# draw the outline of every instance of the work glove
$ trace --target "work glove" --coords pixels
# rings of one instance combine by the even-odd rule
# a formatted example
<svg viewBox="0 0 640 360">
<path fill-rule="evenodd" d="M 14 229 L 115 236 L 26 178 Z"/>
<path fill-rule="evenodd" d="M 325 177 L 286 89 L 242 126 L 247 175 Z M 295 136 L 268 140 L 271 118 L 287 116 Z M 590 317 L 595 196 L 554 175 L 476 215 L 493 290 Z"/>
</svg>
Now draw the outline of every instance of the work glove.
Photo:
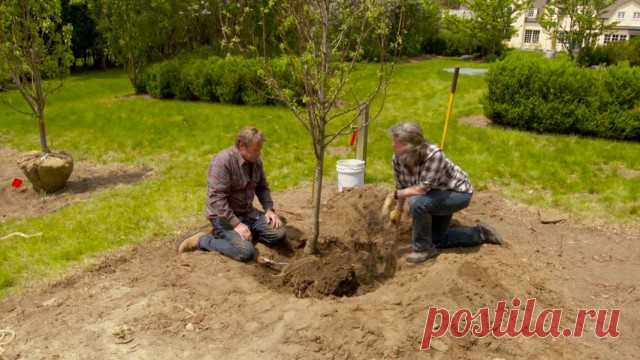
<svg viewBox="0 0 640 360">
<path fill-rule="evenodd" d="M 400 223 L 401 216 L 402 214 L 402 210 L 397 208 L 396 208 L 392 210 L 389 215 L 389 219 L 392 224 L 397 225 Z"/>
<path fill-rule="evenodd" d="M 387 218 L 392 210 L 395 204 L 394 192 L 390 192 L 385 198 L 381 213 L 383 218 Z"/>
</svg>

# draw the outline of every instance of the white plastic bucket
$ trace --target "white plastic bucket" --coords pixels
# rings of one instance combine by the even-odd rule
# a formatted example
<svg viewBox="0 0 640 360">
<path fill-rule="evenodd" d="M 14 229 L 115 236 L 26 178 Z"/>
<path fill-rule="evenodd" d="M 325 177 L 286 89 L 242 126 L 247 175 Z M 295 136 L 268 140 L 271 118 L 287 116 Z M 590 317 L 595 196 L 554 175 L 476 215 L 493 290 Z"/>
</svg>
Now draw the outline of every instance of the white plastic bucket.
<svg viewBox="0 0 640 360">
<path fill-rule="evenodd" d="M 342 192 L 344 188 L 351 188 L 360 186 L 364 185 L 364 178 L 365 162 L 361 160 L 353 159 L 348 159 L 344 160 L 338 160 L 336 165 L 338 177 L 338 190 Z"/>
</svg>

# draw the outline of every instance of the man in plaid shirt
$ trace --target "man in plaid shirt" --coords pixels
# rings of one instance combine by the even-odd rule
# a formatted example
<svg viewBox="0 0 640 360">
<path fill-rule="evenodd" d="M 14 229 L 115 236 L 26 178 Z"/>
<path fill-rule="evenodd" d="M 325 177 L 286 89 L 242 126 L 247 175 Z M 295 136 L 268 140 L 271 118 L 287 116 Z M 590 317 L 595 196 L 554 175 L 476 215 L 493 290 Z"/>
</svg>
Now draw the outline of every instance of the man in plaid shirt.
<svg viewBox="0 0 640 360">
<path fill-rule="evenodd" d="M 395 208 L 389 212 L 390 220 L 396 224 L 400 219 L 401 210 L 406 199 L 408 199 L 412 223 L 412 242 L 413 252 L 406 257 L 408 262 L 419 263 L 438 255 L 438 249 L 451 247 L 474 246 L 484 243 L 502 244 L 502 239 L 492 227 L 486 224 L 480 224 L 474 227 L 465 227 L 449 228 L 453 213 L 468 207 L 472 197 L 473 188 L 466 173 L 446 157 L 440 148 L 435 145 L 427 143 L 419 126 L 413 123 L 400 123 L 391 128 L 394 151 L 393 165 L 396 189 L 392 196 L 395 201 Z M 393 206 L 393 200 L 387 200 L 386 206 Z"/>
</svg>

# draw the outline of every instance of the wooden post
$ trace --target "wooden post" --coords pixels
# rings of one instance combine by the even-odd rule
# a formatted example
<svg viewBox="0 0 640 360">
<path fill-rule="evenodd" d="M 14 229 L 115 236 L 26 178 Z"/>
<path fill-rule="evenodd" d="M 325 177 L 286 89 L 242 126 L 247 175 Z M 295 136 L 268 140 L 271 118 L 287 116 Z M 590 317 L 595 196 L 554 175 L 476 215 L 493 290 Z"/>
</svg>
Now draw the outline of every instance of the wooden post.
<svg viewBox="0 0 640 360">
<path fill-rule="evenodd" d="M 369 115 L 369 106 L 366 102 L 361 105 L 360 114 L 359 129 L 357 138 L 356 149 L 356 159 L 363 160 L 366 164 L 367 152 L 368 131 Z"/>
</svg>

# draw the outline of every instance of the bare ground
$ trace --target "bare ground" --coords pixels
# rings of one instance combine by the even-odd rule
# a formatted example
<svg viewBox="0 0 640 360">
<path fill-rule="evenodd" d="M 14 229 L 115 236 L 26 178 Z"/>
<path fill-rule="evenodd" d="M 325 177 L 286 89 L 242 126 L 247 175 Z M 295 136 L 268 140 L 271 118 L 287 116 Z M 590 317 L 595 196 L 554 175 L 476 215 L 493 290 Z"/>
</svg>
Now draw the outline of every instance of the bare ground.
<svg viewBox="0 0 640 360">
<path fill-rule="evenodd" d="M 470 126 L 483 128 L 488 126 L 492 123 L 490 119 L 485 116 L 481 114 L 477 115 L 474 115 L 463 117 L 459 119 L 459 122 Z"/>
<path fill-rule="evenodd" d="M 15 218 L 23 218 L 32 217 L 52 212 L 71 203 L 86 199 L 95 191 L 120 184 L 128 184 L 140 181 L 152 174 L 152 169 L 136 167 L 130 165 L 118 164 L 99 165 L 89 162 L 82 161 L 74 163 L 74 170 L 65 188 L 53 194 L 44 194 L 34 191 L 30 184 L 16 164 L 16 160 L 20 154 L 12 149 L 0 148 L 0 222 Z M 11 183 L 14 178 L 20 178 L 25 182 L 18 190 L 12 188 Z"/>
<path fill-rule="evenodd" d="M 308 187 L 291 190 L 275 195 L 291 226 L 292 252 L 260 248 L 263 254 L 290 263 L 282 274 L 251 264 L 242 264 L 213 253 L 199 252 L 176 256 L 173 239 L 158 239 L 104 256 L 101 260 L 56 282 L 38 285 L 0 302 L 0 327 L 16 331 L 16 339 L 6 347 L 6 359 L 198 359 L 202 358 L 329 359 L 392 358 L 413 359 L 554 359 L 559 358 L 636 359 L 640 348 L 636 335 L 640 327 L 640 255 L 640 232 L 635 224 L 625 229 L 580 224 L 570 219 L 543 225 L 538 210 L 511 203 L 492 190 L 475 194 L 471 207 L 456 215 L 457 222 L 467 226 L 483 220 L 494 225 L 511 244 L 506 247 L 487 245 L 475 248 L 451 250 L 424 264 L 413 267 L 401 258 L 408 249 L 409 225 L 406 221 L 398 230 L 380 223 L 376 215 L 385 190 L 368 186 L 360 190 L 338 194 L 331 187 L 325 194 L 322 243 L 323 257 L 312 261 L 298 251 L 310 231 L 310 205 Z M 539 305 L 565 309 L 563 326 L 574 320 L 577 308 L 619 308 L 622 312 L 618 339 L 596 339 L 588 329 L 583 338 L 438 338 L 436 351 L 418 352 L 428 305 L 433 304 L 452 309 L 468 306 L 472 311 L 516 296 L 522 299 L 536 297 Z M 361 286 L 342 297 L 331 295 L 327 287 L 299 287 L 311 276 L 338 274 L 345 269 L 354 273 Z M 295 264 L 314 262 L 316 272 L 300 272 Z M 322 266 L 328 262 L 344 265 L 329 271 Z"/>
</svg>

